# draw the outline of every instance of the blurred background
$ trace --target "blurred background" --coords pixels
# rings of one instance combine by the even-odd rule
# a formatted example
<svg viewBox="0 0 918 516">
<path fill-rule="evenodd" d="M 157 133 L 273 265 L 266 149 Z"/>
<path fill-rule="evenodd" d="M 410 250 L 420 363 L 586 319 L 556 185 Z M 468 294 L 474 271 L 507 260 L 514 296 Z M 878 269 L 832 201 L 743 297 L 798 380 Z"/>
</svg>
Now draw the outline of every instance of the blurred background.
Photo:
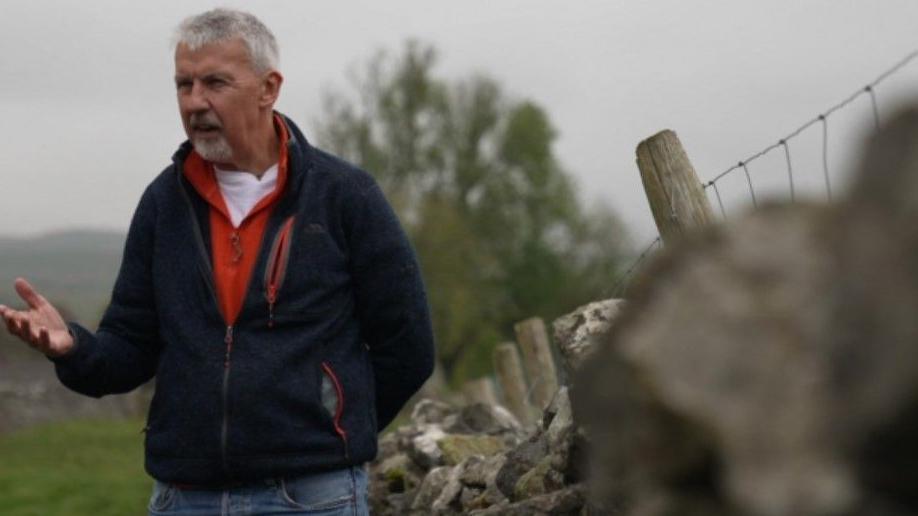
<svg viewBox="0 0 918 516">
<path fill-rule="evenodd" d="M 657 234 L 634 161 L 637 143 L 665 128 L 676 130 L 702 180 L 709 180 L 851 95 L 918 48 L 914 27 L 918 4 L 905 0 L 742 3 L 719 1 L 522 1 L 443 3 L 412 1 L 273 2 L 218 4 L 252 11 L 273 30 L 279 42 L 284 83 L 278 109 L 297 122 L 312 142 L 368 168 L 382 184 L 417 248 L 430 296 L 438 347 L 437 390 L 448 391 L 491 371 L 494 346 L 513 337 L 513 323 L 535 315 L 549 321 L 585 303 L 613 296 L 621 276 Z M 93 327 L 104 309 L 117 271 L 125 231 L 139 196 L 184 138 L 172 87 L 172 31 L 181 19 L 215 6 L 214 2 L 166 1 L 144 4 L 92 0 L 80 2 L 4 1 L 0 34 L 0 303 L 18 306 L 11 282 L 22 275 L 74 319 Z M 142 471 L 143 395 L 94 401 L 68 393 L 56 383 L 49 363 L 3 333 L 0 337 L 0 514 L 140 514 L 151 483 Z M 865 96 L 831 117 L 826 150 L 818 126 L 791 143 L 799 196 L 822 200 L 824 165 L 836 184 L 843 185 L 876 114 Z M 787 197 L 783 153 L 749 166 L 759 199 Z M 874 89 L 880 118 L 914 92 L 918 66 L 906 66 Z M 736 173 L 717 185 L 728 213 L 744 210 L 749 203 L 746 178 Z"/>
</svg>

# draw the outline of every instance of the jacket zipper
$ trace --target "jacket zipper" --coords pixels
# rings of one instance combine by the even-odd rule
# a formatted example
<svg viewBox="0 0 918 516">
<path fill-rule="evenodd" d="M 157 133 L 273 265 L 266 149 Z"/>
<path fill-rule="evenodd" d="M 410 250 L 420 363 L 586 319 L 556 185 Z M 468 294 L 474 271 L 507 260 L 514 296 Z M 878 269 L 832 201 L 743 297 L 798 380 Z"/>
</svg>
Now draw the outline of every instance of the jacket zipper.
<svg viewBox="0 0 918 516">
<path fill-rule="evenodd" d="M 231 354 L 233 342 L 233 325 L 227 325 L 224 340 L 225 347 L 223 379 L 221 391 L 222 403 L 221 446 L 221 460 L 225 475 L 229 476 L 228 457 L 228 427 L 229 423 L 228 402 L 228 391 L 231 363 Z M 199 252 L 206 269 L 202 273 L 222 321 L 226 320 L 225 315 L 220 312 L 215 287 L 213 281 L 213 269 L 206 248 L 190 196 L 182 183 L 182 178 L 178 177 L 178 184 L 188 208 L 193 231 Z M 293 217 L 290 218 L 280 231 L 289 230 Z M 259 246 L 259 254 L 262 249 L 267 231 L 262 234 L 262 241 Z M 181 168 L 178 166 L 179 176 L 181 175 Z M 244 292 L 248 293 L 248 284 Z"/>
<path fill-rule="evenodd" d="M 337 393 L 338 401 L 335 414 L 333 419 L 333 423 L 335 431 L 343 441 L 345 458 L 350 460 L 347 433 L 341 425 L 340 421 L 343 414 L 345 400 L 343 390 L 339 381 L 333 370 L 327 362 L 322 362 L 321 366 L 323 370 L 329 377 L 332 381 L 335 389 Z"/>
<path fill-rule="evenodd" d="M 294 222 L 294 217 L 290 216 L 284 223 L 274 241 L 265 271 L 265 296 L 268 303 L 268 327 L 273 329 L 274 323 L 274 307 L 276 303 L 279 290 L 283 282 L 285 275 L 290 252 L 289 235 Z"/>
<path fill-rule="evenodd" d="M 192 202 L 186 189 L 181 182 L 181 177 L 178 177 L 178 184 L 188 208 L 194 236 L 201 259 L 206 269 L 202 274 L 212 296 L 212 299 L 219 312 L 219 303 L 216 296 L 216 289 L 213 282 L 213 270 L 211 265 L 210 258 L 207 254 L 203 238 L 197 219 Z"/>
<path fill-rule="evenodd" d="M 221 455 L 222 463 L 225 474 L 229 474 L 227 450 L 229 416 L 228 415 L 228 387 L 233 339 L 233 325 L 227 325 L 224 339 L 225 347 L 224 367 L 222 389 L 222 393 L 223 415 L 221 431 Z"/>
<path fill-rule="evenodd" d="M 224 336 L 225 352 L 224 356 L 223 379 L 221 390 L 222 407 L 221 444 L 221 460 L 225 475 L 229 475 L 227 448 L 228 434 L 228 387 L 230 368 L 231 351 L 233 339 L 233 326 L 228 325 Z M 206 269 L 202 273 L 215 305 L 220 313 L 215 287 L 213 281 L 213 271 L 203 238 L 191 200 L 179 176 L 179 187 L 187 204 L 193 231 L 199 252 Z M 221 313 L 221 321 L 225 321 L 225 316 Z"/>
</svg>

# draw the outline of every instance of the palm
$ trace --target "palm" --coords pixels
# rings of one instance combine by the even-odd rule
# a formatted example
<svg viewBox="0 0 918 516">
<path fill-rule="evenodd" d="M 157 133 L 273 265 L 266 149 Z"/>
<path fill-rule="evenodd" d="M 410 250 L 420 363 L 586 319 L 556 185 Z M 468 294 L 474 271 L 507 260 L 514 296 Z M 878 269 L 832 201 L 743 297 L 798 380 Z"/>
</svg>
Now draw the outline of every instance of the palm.
<svg viewBox="0 0 918 516">
<path fill-rule="evenodd" d="M 17 336 L 26 343 L 49 356 L 55 357 L 67 353 L 73 346 L 73 340 L 62 317 L 56 308 L 37 292 L 29 283 L 22 279 L 18 279 L 15 283 L 15 288 L 20 297 L 28 304 L 29 308 L 21 311 L 13 310 L 4 306 L 0 306 L 0 314 L 3 318 L 10 333 Z"/>
</svg>

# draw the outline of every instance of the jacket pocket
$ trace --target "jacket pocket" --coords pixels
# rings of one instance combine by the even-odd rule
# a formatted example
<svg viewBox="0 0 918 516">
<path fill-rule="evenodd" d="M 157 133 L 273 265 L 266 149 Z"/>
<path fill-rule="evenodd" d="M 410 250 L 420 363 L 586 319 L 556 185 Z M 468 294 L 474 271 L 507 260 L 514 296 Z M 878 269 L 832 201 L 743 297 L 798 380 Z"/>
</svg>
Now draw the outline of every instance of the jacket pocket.
<svg viewBox="0 0 918 516">
<path fill-rule="evenodd" d="M 274 328 L 274 309 L 280 289 L 284 280 L 289 259 L 292 236 L 291 232 L 295 219 L 293 215 L 285 220 L 280 229 L 274 237 L 265 270 L 264 284 L 265 288 L 265 295 L 268 305 L 268 326 Z"/>
<path fill-rule="evenodd" d="M 321 401 L 324 408 L 329 415 L 332 421 L 335 433 L 339 436 L 343 444 L 345 457 L 349 459 L 348 440 L 347 433 L 341 424 L 341 420 L 345 407 L 345 399 L 343 390 L 340 381 L 328 362 L 322 362 L 321 367 L 323 371 L 320 391 Z"/>
<path fill-rule="evenodd" d="M 341 469 L 308 474 L 295 477 L 280 477 L 277 487 L 282 503 L 292 508 L 308 511 L 320 511 L 324 514 L 328 511 L 337 514 L 344 514 L 347 507 L 353 507 L 358 495 L 353 468 L 349 467 Z M 348 515 L 353 512 L 347 511 Z"/>
</svg>

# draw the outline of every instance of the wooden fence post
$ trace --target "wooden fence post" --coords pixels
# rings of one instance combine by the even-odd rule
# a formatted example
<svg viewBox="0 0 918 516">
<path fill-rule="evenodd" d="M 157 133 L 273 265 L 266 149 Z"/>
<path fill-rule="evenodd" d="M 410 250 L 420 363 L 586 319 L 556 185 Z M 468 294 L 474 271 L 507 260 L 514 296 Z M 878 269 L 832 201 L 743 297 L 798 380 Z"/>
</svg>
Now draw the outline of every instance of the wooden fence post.
<svg viewBox="0 0 918 516">
<path fill-rule="evenodd" d="M 467 381 L 462 388 L 462 392 L 467 404 L 478 403 L 482 403 L 488 405 L 495 405 L 499 404 L 493 382 L 488 376 Z"/>
<path fill-rule="evenodd" d="M 526 398 L 526 383 L 518 352 L 513 342 L 508 342 L 498 345 L 494 352 L 495 371 L 501 388 L 506 407 L 518 418 L 521 423 L 527 424 L 532 420 L 530 407 Z"/>
<path fill-rule="evenodd" d="M 637 150 L 637 163 L 648 200 L 657 226 L 664 243 L 668 243 L 691 228 L 707 225 L 714 221 L 712 209 L 701 183 L 676 134 L 670 130 L 665 130 L 639 143 Z"/>
<path fill-rule="evenodd" d="M 542 318 L 530 318 L 515 325 L 514 327 L 519 345 L 522 352 L 523 363 L 530 382 L 533 403 L 540 412 L 549 404 L 558 389 L 557 373 L 550 347 L 548 334 Z"/>
</svg>

